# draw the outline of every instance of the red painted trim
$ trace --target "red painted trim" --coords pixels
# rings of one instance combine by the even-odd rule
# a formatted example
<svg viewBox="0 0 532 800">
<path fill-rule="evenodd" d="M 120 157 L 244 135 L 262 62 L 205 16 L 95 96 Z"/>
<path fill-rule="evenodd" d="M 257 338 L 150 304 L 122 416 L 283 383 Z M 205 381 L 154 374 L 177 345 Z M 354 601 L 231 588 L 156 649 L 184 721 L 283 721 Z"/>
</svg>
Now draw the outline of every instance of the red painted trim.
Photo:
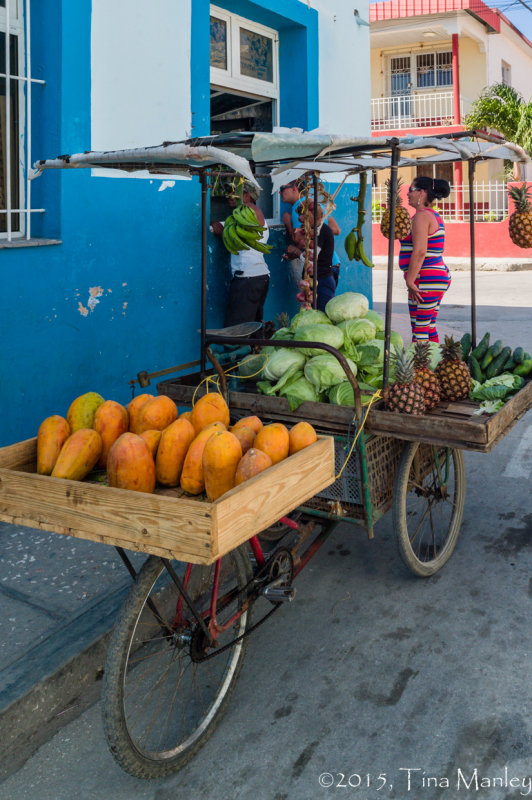
<svg viewBox="0 0 532 800">
<path fill-rule="evenodd" d="M 369 6 L 370 23 L 385 20 L 429 15 L 434 14 L 454 13 L 458 11 L 465 11 L 471 13 L 493 31 L 500 32 L 500 16 L 480 0 L 382 0 Z"/>
<path fill-rule="evenodd" d="M 452 62 L 453 86 L 454 125 L 460 125 L 461 121 L 460 110 L 460 93 L 459 70 L 459 39 L 458 34 L 452 33 Z"/>
<path fill-rule="evenodd" d="M 510 20 L 498 9 L 494 8 L 493 10 L 500 18 L 502 20 L 530 47 L 532 48 L 532 43 Z"/>
<path fill-rule="evenodd" d="M 429 136 L 433 134 L 442 134 L 454 132 L 459 132 L 465 130 L 464 125 L 441 125 L 443 126 L 414 128 L 381 130 L 373 130 L 370 135 L 375 138 L 382 137 L 397 137 L 420 136 Z"/>
</svg>

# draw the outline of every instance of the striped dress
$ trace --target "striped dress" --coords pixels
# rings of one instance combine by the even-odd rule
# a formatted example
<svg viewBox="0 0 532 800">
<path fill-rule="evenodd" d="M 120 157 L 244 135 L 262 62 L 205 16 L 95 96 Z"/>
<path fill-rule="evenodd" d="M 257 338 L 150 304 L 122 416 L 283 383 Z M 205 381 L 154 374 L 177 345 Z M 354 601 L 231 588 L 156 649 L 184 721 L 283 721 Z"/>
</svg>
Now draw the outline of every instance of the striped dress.
<svg viewBox="0 0 532 800">
<path fill-rule="evenodd" d="M 413 340 L 429 340 L 438 342 L 439 338 L 436 329 L 436 320 L 441 300 L 451 281 L 450 273 L 442 258 L 445 235 L 443 222 L 437 212 L 432 209 L 426 209 L 434 215 L 438 224 L 438 229 L 433 233 L 428 235 L 427 250 L 421 269 L 415 282 L 422 294 L 422 301 L 413 300 L 409 297 L 408 303 L 412 330 Z M 405 276 L 410 264 L 410 260 L 413 248 L 412 235 L 410 234 L 400 242 L 399 265 Z"/>
</svg>

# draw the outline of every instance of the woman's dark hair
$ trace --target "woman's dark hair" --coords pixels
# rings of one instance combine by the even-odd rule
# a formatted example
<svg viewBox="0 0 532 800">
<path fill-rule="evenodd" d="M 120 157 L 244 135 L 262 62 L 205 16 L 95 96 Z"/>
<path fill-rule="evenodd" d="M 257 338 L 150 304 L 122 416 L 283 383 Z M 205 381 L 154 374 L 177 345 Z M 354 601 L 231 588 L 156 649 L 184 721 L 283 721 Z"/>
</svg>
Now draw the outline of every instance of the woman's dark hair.
<svg viewBox="0 0 532 800">
<path fill-rule="evenodd" d="M 448 197 L 450 193 L 450 185 L 446 180 L 440 179 L 434 179 L 423 176 L 418 176 L 412 181 L 412 185 L 416 188 L 426 191 L 428 203 L 432 203 L 436 199 L 442 199 Z"/>
</svg>

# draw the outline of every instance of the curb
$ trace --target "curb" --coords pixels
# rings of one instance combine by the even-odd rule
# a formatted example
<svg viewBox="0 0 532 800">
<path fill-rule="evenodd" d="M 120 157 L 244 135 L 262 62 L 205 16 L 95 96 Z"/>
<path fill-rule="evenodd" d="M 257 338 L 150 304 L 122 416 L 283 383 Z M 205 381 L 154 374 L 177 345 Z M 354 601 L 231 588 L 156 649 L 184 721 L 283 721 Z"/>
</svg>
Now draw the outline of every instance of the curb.
<svg viewBox="0 0 532 800">
<path fill-rule="evenodd" d="M 61 728 L 77 717 L 99 699 L 107 647 L 117 613 L 130 587 L 130 581 L 103 597 L 91 608 L 74 618 L 33 649 L 25 653 L 2 672 L 2 682 L 5 687 L 0 694 L 0 724 L 3 734 L 0 744 L 0 782 L 17 771 L 37 750 Z"/>
</svg>

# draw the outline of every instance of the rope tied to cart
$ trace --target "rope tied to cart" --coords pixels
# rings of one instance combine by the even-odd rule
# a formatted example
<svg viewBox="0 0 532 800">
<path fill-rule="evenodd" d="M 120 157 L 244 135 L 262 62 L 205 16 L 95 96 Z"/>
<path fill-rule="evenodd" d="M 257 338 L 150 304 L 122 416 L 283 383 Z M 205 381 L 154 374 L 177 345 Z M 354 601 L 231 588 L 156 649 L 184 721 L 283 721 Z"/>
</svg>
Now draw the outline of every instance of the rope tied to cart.
<svg viewBox="0 0 532 800">
<path fill-rule="evenodd" d="M 337 481 L 341 476 L 353 452 L 358 439 L 364 427 L 370 410 L 373 403 L 380 399 L 382 395 L 381 390 L 377 390 L 372 396 L 367 403 L 367 407 L 361 424 L 358 429 L 348 452 L 347 456 L 339 472 L 335 477 Z M 348 428 L 348 437 L 353 423 L 356 427 L 356 419 L 354 416 Z"/>
</svg>

